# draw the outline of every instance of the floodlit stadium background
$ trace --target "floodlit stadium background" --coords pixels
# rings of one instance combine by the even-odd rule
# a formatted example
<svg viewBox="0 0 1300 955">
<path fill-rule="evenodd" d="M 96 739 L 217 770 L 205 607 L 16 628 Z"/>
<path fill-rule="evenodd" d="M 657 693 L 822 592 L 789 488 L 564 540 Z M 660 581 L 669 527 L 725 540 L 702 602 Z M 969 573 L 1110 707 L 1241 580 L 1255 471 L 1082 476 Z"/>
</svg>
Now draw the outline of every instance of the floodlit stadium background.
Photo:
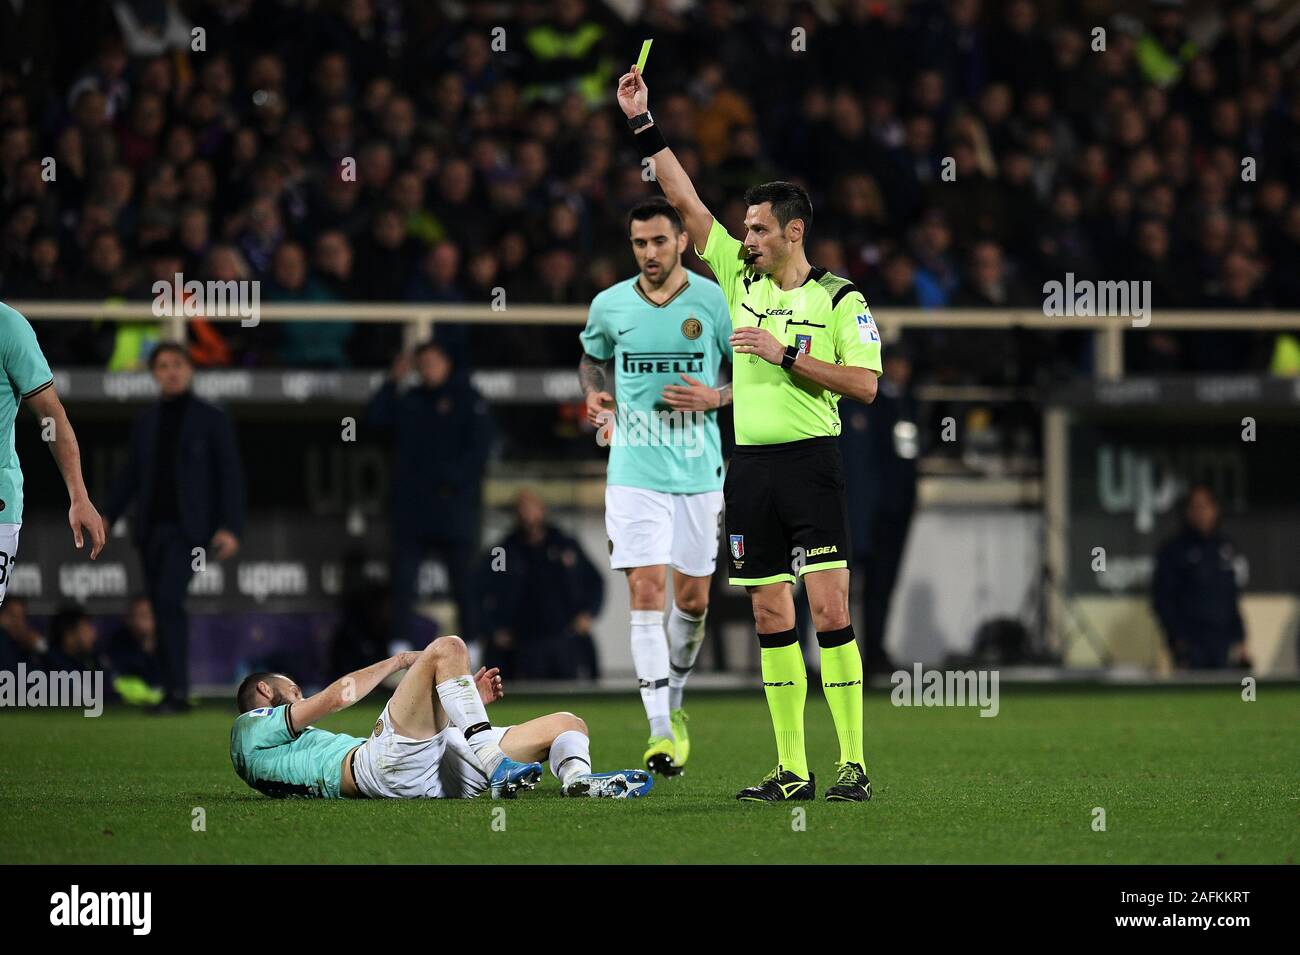
<svg viewBox="0 0 1300 955">
<path fill-rule="evenodd" d="M 516 493 L 534 488 L 604 577 L 604 602 L 591 627 L 604 680 L 628 686 L 627 586 L 605 567 L 603 452 L 582 417 L 577 336 L 592 295 L 634 271 L 622 220 L 633 202 L 653 194 L 612 97 L 615 80 L 648 36 L 656 40 L 647 72 L 652 110 L 712 211 L 737 232 L 745 186 L 777 177 L 799 180 L 815 199 L 809 259 L 861 287 L 887 341 L 910 354 L 916 403 L 917 500 L 885 644 L 895 663 L 969 658 L 990 621 L 1018 620 L 1030 645 L 981 658 L 1038 674 L 1157 676 L 1172 670 L 1149 599 L 1153 554 L 1179 526 L 1178 499 L 1190 479 L 1214 486 L 1237 557 L 1249 657 L 1259 675 L 1295 674 L 1299 584 L 1294 449 L 1300 445 L 1300 9 L 1284 3 L 698 3 L 170 2 L 67 2 L 0 6 L 0 295 L 33 321 L 80 439 L 88 486 L 97 505 L 121 464 L 129 421 L 154 394 L 142 362 L 155 341 L 181 334 L 199 350 L 196 390 L 235 416 L 245 466 L 248 519 L 240 555 L 198 577 L 191 591 L 191 676 L 199 688 L 226 688 L 253 667 L 292 668 L 305 685 L 337 676 L 353 642 L 385 637 L 384 581 L 391 572 L 387 443 L 365 432 L 344 440 L 400 349 L 434 336 L 492 406 L 479 544 L 485 552 L 509 530 Z M 11 595 L 26 596 L 37 627 L 66 603 L 84 604 L 105 636 L 142 586 L 137 556 L 122 526 L 94 565 L 70 546 L 62 487 L 30 414 L 17 432 L 29 502 Z M 151 284 L 181 269 L 188 280 L 259 280 L 262 319 L 255 328 L 216 318 L 203 330 L 153 314 Z M 1046 314 L 1043 284 L 1084 280 L 1151 282 L 1151 324 Z M 758 659 L 744 593 L 716 582 L 702 672 L 745 681 Z M 458 629 L 443 567 L 432 561 L 420 576 L 430 631 Z M 873 412 L 844 402 L 845 441 L 865 441 Z M 340 621 L 359 594 L 376 606 L 359 635 Z"/>
</svg>

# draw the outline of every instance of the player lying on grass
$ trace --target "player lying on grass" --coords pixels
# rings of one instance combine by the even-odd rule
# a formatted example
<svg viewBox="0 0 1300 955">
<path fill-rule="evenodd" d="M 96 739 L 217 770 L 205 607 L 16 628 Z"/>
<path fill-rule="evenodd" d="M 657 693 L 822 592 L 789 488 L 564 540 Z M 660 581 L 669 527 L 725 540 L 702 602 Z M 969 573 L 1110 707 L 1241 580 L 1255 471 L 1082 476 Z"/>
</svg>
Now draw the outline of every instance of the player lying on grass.
<svg viewBox="0 0 1300 955">
<path fill-rule="evenodd" d="M 252 787 L 271 797 L 334 798 L 472 798 L 490 790 L 493 798 L 512 797 L 520 790 L 534 788 L 543 774 L 540 762 L 547 759 L 564 795 L 620 798 L 645 796 L 653 785 L 649 774 L 640 770 L 592 773 L 586 724 L 572 713 L 556 712 L 512 727 L 492 727 L 484 707 L 505 694 L 498 671 L 481 669 L 471 678 L 468 649 L 458 636 L 437 637 L 423 652 L 404 652 L 343 677 L 307 699 L 289 676 L 266 672 L 250 674 L 241 684 L 236 698 L 240 711 L 231 732 L 231 757 L 236 773 Z M 367 740 L 322 730 L 310 724 L 364 698 L 392 673 L 407 670 Z"/>
</svg>

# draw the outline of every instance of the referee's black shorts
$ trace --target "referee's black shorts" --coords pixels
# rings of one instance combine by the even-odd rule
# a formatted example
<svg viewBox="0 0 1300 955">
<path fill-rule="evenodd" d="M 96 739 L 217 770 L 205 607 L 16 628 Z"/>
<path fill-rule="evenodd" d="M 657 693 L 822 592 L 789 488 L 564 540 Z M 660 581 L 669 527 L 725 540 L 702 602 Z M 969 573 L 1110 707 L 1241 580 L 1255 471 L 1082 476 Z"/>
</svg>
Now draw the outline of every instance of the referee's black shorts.
<svg viewBox="0 0 1300 955">
<path fill-rule="evenodd" d="M 849 548 L 847 508 L 837 438 L 820 437 L 782 444 L 736 446 L 725 480 L 724 490 L 730 585 L 755 586 L 778 582 L 793 583 L 797 574 L 848 566 Z"/>
</svg>

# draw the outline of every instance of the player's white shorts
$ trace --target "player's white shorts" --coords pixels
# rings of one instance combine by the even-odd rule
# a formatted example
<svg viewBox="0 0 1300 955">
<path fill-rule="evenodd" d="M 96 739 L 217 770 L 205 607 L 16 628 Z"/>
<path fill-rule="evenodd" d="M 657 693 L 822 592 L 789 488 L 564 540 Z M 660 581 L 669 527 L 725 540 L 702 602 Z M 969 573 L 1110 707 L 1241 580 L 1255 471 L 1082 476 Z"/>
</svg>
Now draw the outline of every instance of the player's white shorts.
<svg viewBox="0 0 1300 955">
<path fill-rule="evenodd" d="M 489 789 L 489 781 L 462 732 L 450 724 L 443 731 L 428 739 L 418 740 L 399 735 L 393 731 L 387 704 L 370 737 L 360 746 L 352 760 L 353 773 L 358 790 L 368 798 L 474 798 Z M 510 727 L 493 727 L 488 732 L 497 743 Z"/>
<path fill-rule="evenodd" d="M 18 548 L 19 535 L 21 524 L 0 524 L 0 604 L 2 604 L 6 595 Z"/>
<path fill-rule="evenodd" d="M 615 569 L 668 564 L 687 576 L 706 577 L 715 571 L 723 497 L 722 490 L 692 494 L 677 494 L 627 486 L 607 486 L 605 495 L 607 535 L 611 543 L 611 568 Z"/>
</svg>

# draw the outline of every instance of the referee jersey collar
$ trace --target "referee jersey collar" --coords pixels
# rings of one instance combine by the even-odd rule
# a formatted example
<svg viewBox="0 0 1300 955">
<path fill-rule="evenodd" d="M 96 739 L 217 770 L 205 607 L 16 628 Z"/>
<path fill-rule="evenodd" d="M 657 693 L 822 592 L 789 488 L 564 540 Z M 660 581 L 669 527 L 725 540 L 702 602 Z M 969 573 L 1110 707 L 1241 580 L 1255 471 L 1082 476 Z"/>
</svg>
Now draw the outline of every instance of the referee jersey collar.
<svg viewBox="0 0 1300 955">
<path fill-rule="evenodd" d="M 819 282 L 822 277 L 828 273 L 826 269 L 810 265 L 810 270 L 803 283 L 798 287 L 802 287 L 812 283 Z M 770 274 L 763 276 L 775 285 Z"/>
</svg>

